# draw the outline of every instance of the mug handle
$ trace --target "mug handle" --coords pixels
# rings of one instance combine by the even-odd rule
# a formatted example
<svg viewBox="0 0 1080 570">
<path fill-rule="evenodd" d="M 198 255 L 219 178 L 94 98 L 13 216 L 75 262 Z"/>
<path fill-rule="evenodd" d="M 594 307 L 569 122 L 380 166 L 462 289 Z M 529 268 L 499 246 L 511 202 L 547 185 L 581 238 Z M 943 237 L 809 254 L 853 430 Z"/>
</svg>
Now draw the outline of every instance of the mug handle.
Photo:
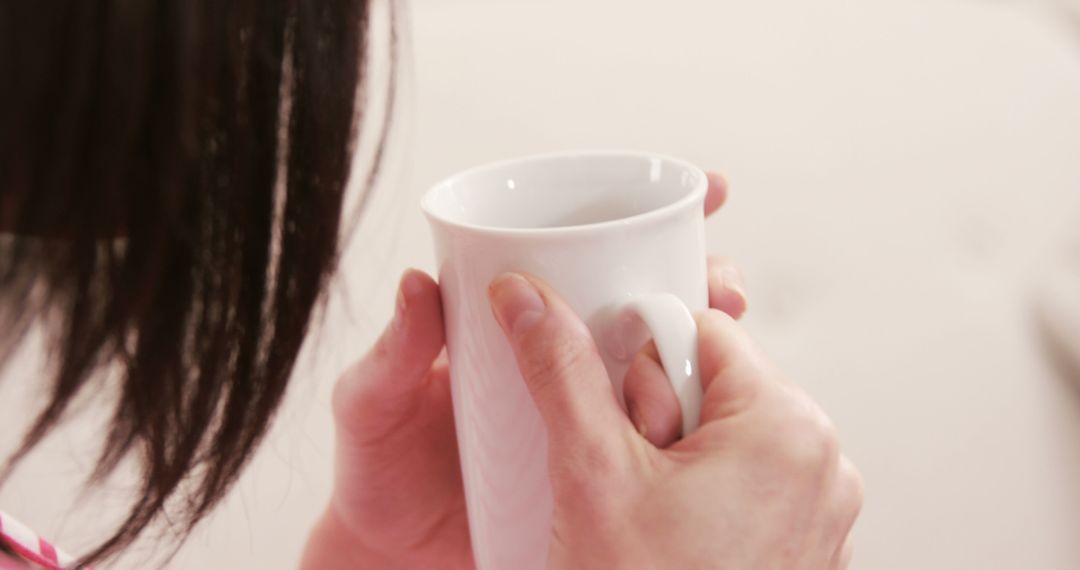
<svg viewBox="0 0 1080 570">
<path fill-rule="evenodd" d="M 703 393 L 700 376 L 698 358 L 698 334 L 696 322 L 686 304 L 672 293 L 654 293 L 640 296 L 627 303 L 622 309 L 639 317 L 651 333 L 659 354 L 662 366 L 680 404 L 682 415 L 682 436 L 689 435 L 698 427 Z"/>
</svg>

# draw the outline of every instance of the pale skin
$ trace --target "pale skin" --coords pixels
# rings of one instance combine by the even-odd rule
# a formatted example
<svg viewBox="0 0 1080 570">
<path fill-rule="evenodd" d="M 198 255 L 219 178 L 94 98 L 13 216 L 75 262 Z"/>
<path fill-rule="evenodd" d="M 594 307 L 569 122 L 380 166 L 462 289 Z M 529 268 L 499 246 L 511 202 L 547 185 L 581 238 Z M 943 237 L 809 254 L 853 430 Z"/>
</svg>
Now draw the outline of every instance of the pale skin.
<svg viewBox="0 0 1080 570">
<path fill-rule="evenodd" d="M 862 504 L 862 482 L 856 469 L 840 452 L 835 428 L 815 403 L 775 368 L 735 321 L 745 310 L 746 302 L 738 272 L 726 258 L 710 258 L 709 267 L 710 310 L 697 315 L 701 372 L 704 390 L 701 428 L 680 440 L 680 412 L 651 346 L 642 349 L 625 380 L 629 415 L 620 408 L 588 330 L 554 292 L 534 277 L 511 274 L 498 277 L 488 289 L 493 311 L 516 354 L 522 375 L 548 428 L 551 476 L 555 505 L 549 566 L 554 569 L 625 568 L 846 569 L 851 556 L 850 532 Z M 473 568 L 445 359 L 442 314 L 437 283 L 421 272 L 409 271 L 402 277 L 395 318 L 371 351 L 339 380 L 334 393 L 334 414 L 337 428 L 336 477 L 330 505 L 311 533 L 301 566 L 306 569 L 399 568 Z M 711 173 L 706 216 L 722 206 L 728 190 L 722 178 Z"/>
</svg>

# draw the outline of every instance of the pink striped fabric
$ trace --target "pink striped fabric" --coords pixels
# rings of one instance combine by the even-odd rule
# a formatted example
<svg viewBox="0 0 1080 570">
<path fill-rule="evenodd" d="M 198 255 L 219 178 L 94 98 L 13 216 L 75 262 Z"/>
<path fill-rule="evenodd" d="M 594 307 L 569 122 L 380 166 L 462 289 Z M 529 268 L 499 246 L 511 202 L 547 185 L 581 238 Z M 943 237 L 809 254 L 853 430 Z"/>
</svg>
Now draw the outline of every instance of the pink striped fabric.
<svg viewBox="0 0 1080 570">
<path fill-rule="evenodd" d="M 6 513 L 0 511 L 0 541 L 9 546 L 14 552 L 27 561 L 40 566 L 49 570 L 64 570 L 75 566 L 75 559 L 57 548 L 24 525 Z M 0 560 L 0 570 L 4 568 Z"/>
</svg>

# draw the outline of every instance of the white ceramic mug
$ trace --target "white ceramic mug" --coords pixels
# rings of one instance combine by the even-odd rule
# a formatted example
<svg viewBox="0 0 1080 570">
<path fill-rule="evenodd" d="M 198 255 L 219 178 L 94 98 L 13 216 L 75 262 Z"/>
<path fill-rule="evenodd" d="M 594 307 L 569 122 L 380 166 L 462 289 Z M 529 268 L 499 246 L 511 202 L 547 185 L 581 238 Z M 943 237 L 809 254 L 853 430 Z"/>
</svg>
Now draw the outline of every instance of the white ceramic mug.
<svg viewBox="0 0 1080 570">
<path fill-rule="evenodd" d="M 492 279 L 507 271 L 531 273 L 551 285 L 589 326 L 621 403 L 623 378 L 636 351 L 652 335 L 682 408 L 684 434 L 696 428 L 702 392 L 697 372 L 697 332 L 691 312 L 708 307 L 704 243 L 703 205 L 708 183 L 702 170 L 684 161 L 646 153 L 614 151 L 588 151 L 535 156 L 474 168 L 439 183 L 424 196 L 423 207 L 434 232 L 446 329 L 456 427 L 475 562 L 480 570 L 522 570 L 546 568 L 552 509 L 545 427 L 529 395 L 509 345 L 492 314 L 486 292 Z"/>
</svg>

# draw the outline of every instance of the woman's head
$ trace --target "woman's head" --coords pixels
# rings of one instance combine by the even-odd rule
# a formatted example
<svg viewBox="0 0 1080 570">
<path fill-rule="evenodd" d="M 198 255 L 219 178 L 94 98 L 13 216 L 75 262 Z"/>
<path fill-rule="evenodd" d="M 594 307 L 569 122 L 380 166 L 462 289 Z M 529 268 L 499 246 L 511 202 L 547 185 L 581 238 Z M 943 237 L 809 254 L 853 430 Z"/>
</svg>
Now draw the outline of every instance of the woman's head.
<svg viewBox="0 0 1080 570">
<path fill-rule="evenodd" d="M 0 357 L 8 355 L 32 323 L 43 322 L 51 332 L 54 368 L 47 379 L 50 398 L 7 467 L 13 465 L 58 422 L 71 401 L 107 366 L 118 373 L 114 412 L 94 478 L 106 476 L 130 452 L 141 459 L 144 484 L 124 524 L 90 556 L 108 556 L 129 543 L 167 507 L 180 532 L 188 531 L 226 492 L 260 440 L 281 399 L 306 332 L 336 258 L 340 217 L 355 131 L 368 13 L 366 0 L 221 2 L 212 0 L 113 2 L 8 2 L 0 6 L 0 236 Z"/>
</svg>

